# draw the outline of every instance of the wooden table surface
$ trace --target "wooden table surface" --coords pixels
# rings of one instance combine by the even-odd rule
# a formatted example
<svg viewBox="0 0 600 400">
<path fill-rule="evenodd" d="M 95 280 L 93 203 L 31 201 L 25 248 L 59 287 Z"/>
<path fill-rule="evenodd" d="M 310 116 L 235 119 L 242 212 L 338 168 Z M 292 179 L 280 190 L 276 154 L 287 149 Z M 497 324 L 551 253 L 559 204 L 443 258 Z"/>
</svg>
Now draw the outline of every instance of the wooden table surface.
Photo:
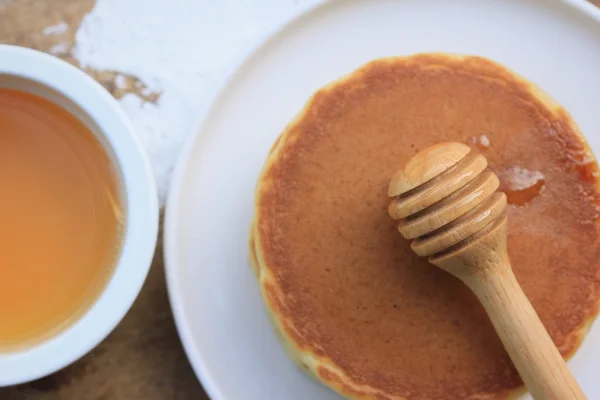
<svg viewBox="0 0 600 400">
<path fill-rule="evenodd" d="M 10 388 L 0 388 L 0 400 L 165 400 L 208 400 L 190 367 L 178 339 L 169 305 L 165 283 L 162 250 L 159 246 L 145 285 L 132 309 L 112 334 L 93 351 L 74 364 L 51 376 L 28 384 Z M 0 43 L 20 45 L 50 52 L 76 65 L 76 61 L 69 54 L 74 41 L 74 36 L 84 15 L 92 9 L 95 0 L 0 0 Z M 134 77 L 128 77 L 128 84 L 125 89 L 117 89 L 113 83 L 116 71 L 103 71 L 85 70 L 118 98 L 128 92 L 134 92 L 142 97 L 141 88 Z M 65 32 L 54 35 L 45 35 L 43 29 L 66 22 L 68 28 Z M 600 0 L 589 0 L 599 6 Z"/>
<path fill-rule="evenodd" d="M 174 325 L 165 284 L 162 251 L 160 245 L 143 289 L 131 310 L 114 332 L 92 352 L 77 362 L 52 376 L 21 386 L 9 388 L 0 388 L 0 400 L 185 400 L 189 399 L 208 400 L 190 367 L 182 348 Z M 58 46 L 67 47 L 65 51 L 56 55 L 76 65 L 69 53 L 74 41 L 74 37 L 83 17 L 94 6 L 94 0 L 0 0 L 0 43 L 20 45 L 50 52 Z M 114 84 L 115 71 L 100 71 L 86 70 L 117 98 L 129 91 L 134 92 L 142 90 L 133 78 L 128 79 L 129 89 L 117 89 Z M 44 36 L 43 29 L 66 22 L 68 29 L 63 33 Z"/>
</svg>

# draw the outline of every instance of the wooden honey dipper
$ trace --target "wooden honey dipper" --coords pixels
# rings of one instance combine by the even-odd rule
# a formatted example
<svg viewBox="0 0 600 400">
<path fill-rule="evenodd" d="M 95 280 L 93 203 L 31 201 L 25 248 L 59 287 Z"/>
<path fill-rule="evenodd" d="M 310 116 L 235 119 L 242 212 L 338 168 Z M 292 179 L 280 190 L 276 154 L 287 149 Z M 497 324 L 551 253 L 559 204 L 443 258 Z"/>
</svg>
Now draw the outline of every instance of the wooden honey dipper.
<svg viewBox="0 0 600 400">
<path fill-rule="evenodd" d="M 462 280 L 476 295 L 484 307 L 513 363 L 533 397 L 539 400 L 578 400 L 586 398 L 513 274 L 508 256 L 506 241 L 507 219 L 505 215 L 506 195 L 497 191 L 500 182 L 493 172 L 486 170 L 487 160 L 483 155 L 473 152 L 464 144 L 450 142 L 436 145 L 419 152 L 407 164 L 404 169 L 393 175 L 389 187 L 389 195 L 392 199 L 389 209 L 390 216 L 398 222 L 398 229 L 405 239 L 413 239 L 411 246 L 418 256 L 428 256 L 430 262 Z"/>
</svg>

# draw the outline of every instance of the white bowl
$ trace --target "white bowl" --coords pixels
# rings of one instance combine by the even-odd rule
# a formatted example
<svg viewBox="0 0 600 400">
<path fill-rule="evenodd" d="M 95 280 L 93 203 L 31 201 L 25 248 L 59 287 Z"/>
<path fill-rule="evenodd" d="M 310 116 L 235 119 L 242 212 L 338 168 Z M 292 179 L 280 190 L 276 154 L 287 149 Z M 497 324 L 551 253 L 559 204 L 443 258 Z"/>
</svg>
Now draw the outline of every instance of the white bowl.
<svg viewBox="0 0 600 400">
<path fill-rule="evenodd" d="M 495 60 L 538 84 L 570 112 L 596 154 L 600 151 L 600 10 L 582 0 L 414 0 L 332 0 L 316 7 L 283 26 L 259 43 L 234 65 L 188 141 L 175 172 L 166 210 L 165 233 L 165 253 L 168 288 L 177 326 L 190 362 L 213 400 L 333 400 L 341 397 L 309 379 L 293 365 L 280 345 L 267 317 L 255 277 L 248 263 L 248 234 L 253 212 L 255 182 L 271 146 L 279 134 L 317 89 L 375 58 L 429 51 L 476 54 Z M 590 399 L 600 399 L 600 324 L 596 322 L 569 365 Z"/>
<path fill-rule="evenodd" d="M 12 46 L 0 45 L 0 87 L 18 88 L 47 98 L 75 114 L 94 132 L 112 156 L 121 178 L 126 220 L 122 251 L 113 275 L 105 289 L 94 304 L 81 317 L 62 332 L 32 347 L 9 353 L 0 353 L 0 387 L 22 383 L 42 377 L 65 367 L 90 351 L 112 331 L 125 315 L 136 298 L 147 275 L 154 253 L 158 230 L 158 205 L 155 185 L 151 169 L 142 149 L 135 136 L 133 128 L 119 105 L 105 89 L 85 73 L 65 62 L 41 52 Z"/>
</svg>

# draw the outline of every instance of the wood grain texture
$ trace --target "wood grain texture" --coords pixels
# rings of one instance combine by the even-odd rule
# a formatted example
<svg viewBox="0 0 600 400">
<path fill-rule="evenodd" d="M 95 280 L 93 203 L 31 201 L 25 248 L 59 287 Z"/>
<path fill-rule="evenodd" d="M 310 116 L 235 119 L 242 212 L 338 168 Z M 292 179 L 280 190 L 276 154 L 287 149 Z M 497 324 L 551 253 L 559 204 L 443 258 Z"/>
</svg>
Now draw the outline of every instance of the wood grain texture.
<svg viewBox="0 0 600 400">
<path fill-rule="evenodd" d="M 513 273 L 508 256 L 506 241 L 507 222 L 505 216 L 495 222 L 493 227 L 484 233 L 480 232 L 479 237 L 467 245 L 449 254 L 431 259 L 432 263 L 461 279 L 475 294 L 484 307 L 507 352 L 533 398 L 539 400 L 585 400 L 586 396 L 575 379 L 530 302 L 522 290 Z"/>
<path fill-rule="evenodd" d="M 113 333 L 93 351 L 74 364 L 50 376 L 28 384 L 10 388 L 0 388 L 0 400 L 166 400 L 208 399 L 189 365 L 180 343 L 170 309 L 164 277 L 164 266 L 161 245 L 163 238 L 159 238 L 159 246 L 144 287 L 132 309 Z M 0 43 L 20 45 L 48 52 L 56 45 L 66 44 L 66 51 L 58 56 L 76 65 L 76 61 L 69 54 L 73 45 L 75 34 L 84 15 L 91 10 L 94 4 L 94 0 L 54 0 L 50 1 L 30 0 L 0 0 Z M 134 92 L 139 95 L 144 88 L 135 78 L 127 77 L 127 86 L 123 89 L 116 88 L 113 82 L 117 71 L 87 71 L 117 98 L 128 92 Z M 66 32 L 54 35 L 43 35 L 44 28 L 63 23 L 69 24 Z M 146 100 L 153 101 L 157 98 L 150 95 Z"/>
<path fill-rule="evenodd" d="M 158 250 L 144 288 L 133 308 L 116 330 L 97 348 L 78 362 L 47 378 L 19 387 L 0 389 L 0 400 L 99 400 L 128 399 L 164 400 L 208 399 L 193 374 L 180 345 L 170 311 L 164 279 L 164 270 L 162 252 Z M 75 33 L 83 17 L 94 5 L 94 0 L 0 0 L 0 43 L 14 44 L 46 51 L 63 42 L 67 42 L 67 51 L 60 57 L 76 64 L 69 51 L 73 44 Z M 118 98 L 130 91 L 140 95 L 142 85 L 133 77 L 128 77 L 125 90 L 114 87 L 115 71 L 100 71 L 86 70 Z M 53 36 L 43 35 L 44 28 L 55 25 L 65 21 L 70 26 L 64 34 Z M 600 0 L 591 0 L 595 4 L 600 7 Z M 154 101 L 156 95 L 147 100 Z"/>
<path fill-rule="evenodd" d="M 28 384 L 10 388 L 0 388 L 0 400 L 150 400 L 199 400 L 208 399 L 194 375 L 183 352 L 174 324 L 168 300 L 164 277 L 163 255 L 160 246 L 155 255 L 150 272 L 143 289 L 131 310 L 114 332 L 94 350 L 89 354 L 70 366 L 50 376 Z"/>
<path fill-rule="evenodd" d="M 586 400 L 585 395 L 570 372 L 561 354 L 513 274 L 507 251 L 507 216 L 503 215 L 506 204 L 506 195 L 500 192 L 493 193 L 498 187 L 498 180 L 491 183 L 488 190 L 482 190 L 479 181 L 487 162 L 482 154 L 476 154 L 462 143 L 446 142 L 434 145 L 419 152 L 410 159 L 402 171 L 395 173 L 391 179 L 389 195 L 393 196 L 390 216 L 395 219 L 401 217 L 399 229 L 405 238 L 415 238 L 410 245 L 418 256 L 429 256 L 429 261 L 463 281 L 475 294 L 482 304 L 506 350 L 533 398 L 540 400 Z M 416 232 L 405 233 L 403 228 L 414 223 L 416 219 L 424 222 Z M 481 168 L 475 168 L 474 157 L 482 158 Z M 444 196 L 430 195 L 437 192 L 444 192 Z M 438 203 L 427 199 L 443 198 Z"/>
</svg>

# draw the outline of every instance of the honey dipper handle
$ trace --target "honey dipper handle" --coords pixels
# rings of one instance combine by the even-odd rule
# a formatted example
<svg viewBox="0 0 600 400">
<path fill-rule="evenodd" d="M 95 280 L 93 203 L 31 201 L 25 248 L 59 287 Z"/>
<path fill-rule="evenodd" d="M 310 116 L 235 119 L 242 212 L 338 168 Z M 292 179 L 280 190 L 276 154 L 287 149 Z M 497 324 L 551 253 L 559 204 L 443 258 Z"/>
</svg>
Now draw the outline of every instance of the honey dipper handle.
<svg viewBox="0 0 600 400">
<path fill-rule="evenodd" d="M 486 268 L 483 276 L 475 281 L 468 283 L 483 305 L 489 316 L 512 361 L 533 397 L 537 400 L 581 400 L 586 398 L 582 390 L 570 372 L 565 362 L 529 301 L 522 290 L 513 273 L 510 264 L 493 268 Z"/>
</svg>

